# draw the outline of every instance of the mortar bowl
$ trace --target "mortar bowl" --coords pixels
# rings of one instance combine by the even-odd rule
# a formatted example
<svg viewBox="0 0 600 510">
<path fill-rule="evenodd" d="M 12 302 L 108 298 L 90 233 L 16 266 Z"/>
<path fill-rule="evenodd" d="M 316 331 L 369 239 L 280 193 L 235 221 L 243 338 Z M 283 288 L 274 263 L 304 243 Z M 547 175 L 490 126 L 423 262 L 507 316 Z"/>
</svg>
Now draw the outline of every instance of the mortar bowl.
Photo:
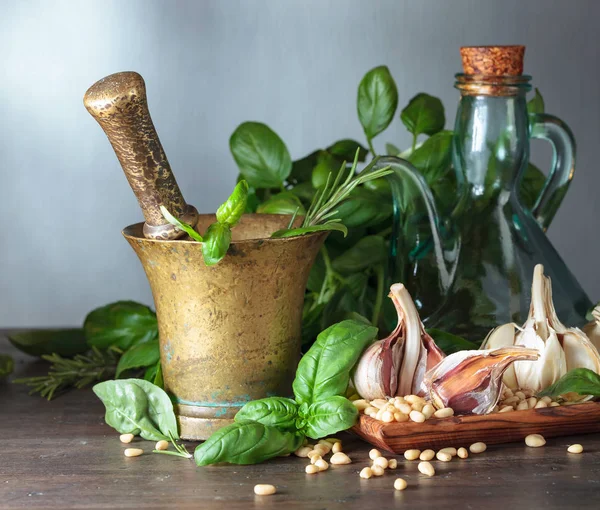
<svg viewBox="0 0 600 510">
<path fill-rule="evenodd" d="M 202 257 L 202 243 L 183 240 L 157 240 L 144 238 L 141 223 L 125 227 L 123 234 L 140 259 L 152 290 L 158 321 L 161 362 L 165 389 L 173 400 L 182 438 L 192 440 L 203 440 L 220 428 L 231 423 L 237 411 L 248 401 L 273 396 L 290 396 L 292 383 L 300 356 L 302 312 L 305 288 L 311 267 L 328 233 L 323 232 L 281 239 L 269 238 L 274 231 L 287 227 L 291 217 L 284 215 L 246 214 L 232 230 L 232 242 L 226 255 L 216 266 L 206 266 Z M 203 233 L 217 217 L 205 214 L 200 216 L 197 229 Z"/>
</svg>

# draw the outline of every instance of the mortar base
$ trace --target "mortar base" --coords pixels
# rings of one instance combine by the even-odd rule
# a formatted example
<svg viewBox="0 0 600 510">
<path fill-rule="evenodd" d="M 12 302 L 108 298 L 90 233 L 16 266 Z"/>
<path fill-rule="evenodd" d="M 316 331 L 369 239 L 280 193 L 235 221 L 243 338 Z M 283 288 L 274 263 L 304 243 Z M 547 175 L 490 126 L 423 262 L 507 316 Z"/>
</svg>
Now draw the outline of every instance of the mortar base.
<svg viewBox="0 0 600 510">
<path fill-rule="evenodd" d="M 181 438 L 187 440 L 199 441 L 208 439 L 214 432 L 234 422 L 233 418 L 241 407 L 209 407 L 178 404 L 174 406 L 179 428 Z"/>
</svg>

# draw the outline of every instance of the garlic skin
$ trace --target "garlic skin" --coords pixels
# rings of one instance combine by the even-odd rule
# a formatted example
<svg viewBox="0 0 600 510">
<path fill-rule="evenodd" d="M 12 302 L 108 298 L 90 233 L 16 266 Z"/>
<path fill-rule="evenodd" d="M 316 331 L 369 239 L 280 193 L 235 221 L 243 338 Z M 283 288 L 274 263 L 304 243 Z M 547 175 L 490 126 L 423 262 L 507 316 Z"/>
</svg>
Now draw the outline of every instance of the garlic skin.
<svg viewBox="0 0 600 510">
<path fill-rule="evenodd" d="M 459 351 L 446 357 L 425 376 L 424 385 L 431 400 L 439 408 L 451 407 L 456 414 L 487 414 L 495 407 L 500 397 L 503 386 L 502 379 L 504 372 L 517 360 L 522 363 L 530 363 L 538 359 L 539 354 L 536 350 L 523 347 L 512 346 L 486 350 Z"/>
<path fill-rule="evenodd" d="M 592 314 L 594 320 L 583 327 L 583 331 L 587 336 L 593 345 L 600 351 L 600 305 L 598 305 L 593 309 Z"/>
<path fill-rule="evenodd" d="M 391 286 L 389 297 L 391 297 L 398 314 L 398 323 L 395 329 L 387 338 L 377 341 L 367 348 L 356 365 L 353 377 L 353 384 L 358 394 L 363 398 L 371 400 L 401 395 L 416 394 L 422 392 L 421 385 L 426 372 L 437 364 L 444 358 L 444 354 L 426 332 L 410 295 L 403 284 L 398 283 Z"/>
</svg>

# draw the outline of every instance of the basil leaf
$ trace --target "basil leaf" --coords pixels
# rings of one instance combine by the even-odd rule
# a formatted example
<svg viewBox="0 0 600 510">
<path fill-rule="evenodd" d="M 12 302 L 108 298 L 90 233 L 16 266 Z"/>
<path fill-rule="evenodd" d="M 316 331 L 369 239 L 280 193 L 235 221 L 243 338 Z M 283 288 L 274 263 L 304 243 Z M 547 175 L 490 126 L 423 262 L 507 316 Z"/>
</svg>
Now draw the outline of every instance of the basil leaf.
<svg viewBox="0 0 600 510">
<path fill-rule="evenodd" d="M 361 239 L 352 247 L 334 259 L 332 263 L 333 269 L 342 274 L 349 274 L 359 272 L 369 267 L 375 266 L 387 259 L 387 250 L 385 240 L 379 236 L 368 236 Z"/>
<path fill-rule="evenodd" d="M 178 438 L 177 425 L 171 401 L 165 392 L 148 381 L 137 379 L 127 379 L 123 380 L 111 380 L 96 384 L 93 388 L 94 393 L 101 399 L 106 408 L 105 422 L 120 433 L 132 433 L 148 440 L 155 440 L 168 439 L 171 434 L 176 438 Z"/>
<path fill-rule="evenodd" d="M 338 213 L 337 216 L 348 228 L 352 229 L 360 227 L 368 227 L 376 225 L 391 217 L 393 213 L 393 206 L 391 201 L 382 201 L 380 194 L 363 187 L 358 187 L 352 191 L 349 198 L 340 204 L 337 209 Z"/>
<path fill-rule="evenodd" d="M 519 186 L 518 187 L 518 195 L 524 207 L 530 210 L 533 209 L 540 195 L 542 190 L 546 183 L 547 178 L 542 171 L 533 164 L 529 163 L 524 173 Z"/>
<path fill-rule="evenodd" d="M 397 156 L 402 152 L 399 148 L 394 145 L 390 143 L 386 143 L 385 146 L 387 155 L 396 156 Z"/>
<path fill-rule="evenodd" d="M 357 111 L 360 122 L 368 139 L 372 139 L 387 128 L 392 120 L 398 105 L 398 94 L 396 85 L 391 75 L 387 66 L 380 66 L 371 70 L 364 76 L 359 85 L 357 100 Z"/>
<path fill-rule="evenodd" d="M 339 222 L 331 221 L 324 224 L 292 229 L 284 229 L 277 231 L 270 236 L 273 238 L 282 238 L 298 236 L 316 232 L 327 231 L 340 231 L 346 236 L 348 232 L 346 226 Z"/>
<path fill-rule="evenodd" d="M 115 376 L 118 378 L 124 371 L 135 368 L 155 366 L 160 358 L 160 353 L 158 340 L 147 342 L 129 348 L 120 358 L 117 366 Z"/>
<path fill-rule="evenodd" d="M 293 386 L 296 401 L 300 404 L 306 403 L 311 404 L 338 395 L 343 395 L 348 385 L 350 372 L 366 346 L 377 336 L 377 327 L 368 326 L 361 322 L 350 320 L 345 320 L 328 328 L 319 334 L 314 344 L 302 358 L 299 364 Z"/>
<path fill-rule="evenodd" d="M 317 189 L 325 185 L 331 173 L 331 183 L 335 178 L 340 170 L 341 165 L 334 157 L 325 151 L 321 151 L 317 159 L 317 164 L 312 171 L 311 180 L 312 186 Z"/>
<path fill-rule="evenodd" d="M 303 204 L 297 196 L 287 190 L 286 192 L 277 193 L 257 207 L 257 213 L 268 214 L 287 214 L 292 215 L 297 211 L 297 215 L 304 215 L 306 211 Z"/>
<path fill-rule="evenodd" d="M 240 421 L 232 424 L 216 431 L 202 444 L 195 449 L 194 456 L 196 464 L 200 466 L 223 462 L 234 464 L 256 464 L 274 457 L 292 452 L 299 448 L 304 438 L 302 434 L 293 433 L 279 430 L 278 428 L 251 421 Z"/>
<path fill-rule="evenodd" d="M 555 397 L 569 393 L 576 393 L 584 395 L 600 396 L 600 375 L 589 369 L 585 368 L 578 368 L 570 371 L 553 384 L 539 393 L 540 397 L 546 396 Z"/>
<path fill-rule="evenodd" d="M 545 105 L 544 100 L 538 88 L 535 88 L 535 92 L 534 96 L 527 104 L 527 109 L 529 114 L 537 114 L 545 112 Z"/>
<path fill-rule="evenodd" d="M 287 192 L 291 193 L 307 203 L 311 203 L 313 199 L 314 195 L 316 191 L 313 186 L 311 182 L 303 182 L 296 185 L 291 189 Z"/>
<path fill-rule="evenodd" d="M 319 439 L 350 428 L 354 425 L 358 416 L 358 410 L 348 399 L 342 396 L 333 396 L 319 402 L 314 403 L 310 405 L 304 419 L 304 426 L 303 430 L 307 436 L 313 439 Z"/>
<path fill-rule="evenodd" d="M 195 230 L 192 226 L 180 220 L 174 216 L 167 210 L 165 206 L 161 205 L 160 208 L 161 213 L 166 220 L 171 224 L 177 227 L 181 230 L 185 232 L 193 239 L 198 242 L 202 242 L 202 236 L 198 233 Z"/>
<path fill-rule="evenodd" d="M 311 180 L 312 171 L 317 163 L 317 156 L 322 151 L 318 150 L 302 158 L 293 162 L 290 177 L 292 181 L 303 184 Z"/>
<path fill-rule="evenodd" d="M 287 148 L 281 138 L 265 124 L 256 122 L 245 122 L 239 126 L 230 137 L 230 149 L 241 173 L 246 179 L 250 185 L 256 188 L 279 188 L 290 174 L 292 167 L 291 158 Z"/>
<path fill-rule="evenodd" d="M 410 133 L 416 137 L 420 134 L 434 135 L 443 129 L 445 124 L 445 117 L 444 108 L 442 102 L 437 98 L 424 93 L 419 93 L 411 99 L 407 106 L 402 110 L 400 118 Z"/>
<path fill-rule="evenodd" d="M 442 131 L 430 137 L 407 158 L 420 172 L 425 178 L 428 184 L 432 185 L 449 171 L 452 157 L 452 143 L 453 131 Z"/>
<path fill-rule="evenodd" d="M 162 367 L 160 360 L 159 360 L 157 364 L 157 368 L 155 377 L 153 383 L 153 384 L 161 389 L 164 389 L 164 383 Z"/>
<path fill-rule="evenodd" d="M 350 139 L 343 139 L 336 142 L 327 148 L 327 152 L 332 155 L 337 157 L 337 158 L 351 163 L 355 157 L 357 149 L 359 149 L 358 161 L 364 162 L 369 151 L 358 142 Z"/>
<path fill-rule="evenodd" d="M 241 180 L 235 187 L 228 199 L 217 209 L 216 216 L 218 222 L 232 227 L 237 224 L 242 215 L 245 211 L 248 197 L 249 189 L 248 184 L 245 180 Z"/>
<path fill-rule="evenodd" d="M 226 254 L 230 245 L 231 239 L 231 231 L 230 226 L 217 222 L 210 225 L 204 236 L 204 240 L 202 246 L 202 252 L 204 261 L 207 266 L 211 266 L 216 264 L 222 260 Z"/>
<path fill-rule="evenodd" d="M 17 348 L 21 351 L 32 356 L 42 356 L 46 355 L 57 354 L 62 357 L 71 357 L 85 352 L 89 349 L 83 329 L 80 328 L 76 329 L 60 329 L 38 330 L 27 331 L 15 333 L 8 335 L 9 341 Z"/>
<path fill-rule="evenodd" d="M 14 361 L 12 357 L 4 354 L 0 354 L 0 379 L 4 378 L 8 376 L 13 372 L 14 368 Z"/>
<path fill-rule="evenodd" d="M 134 345 L 155 339 L 158 335 L 158 329 L 156 315 L 149 307 L 132 301 L 119 301 L 96 309 L 88 314 L 84 323 L 84 329 L 88 345 L 102 349 L 114 346 L 122 350 L 126 350 Z"/>
<path fill-rule="evenodd" d="M 430 328 L 425 331 L 430 335 L 441 350 L 447 355 L 464 350 L 475 350 L 479 349 L 479 346 L 463 338 L 444 331 L 433 328 Z"/>
<path fill-rule="evenodd" d="M 254 421 L 266 425 L 276 427 L 282 430 L 286 430 L 291 432 L 295 432 L 298 406 L 294 400 L 288 398 L 278 397 L 271 397 L 249 402 L 242 407 L 235 416 L 235 422 Z"/>
</svg>

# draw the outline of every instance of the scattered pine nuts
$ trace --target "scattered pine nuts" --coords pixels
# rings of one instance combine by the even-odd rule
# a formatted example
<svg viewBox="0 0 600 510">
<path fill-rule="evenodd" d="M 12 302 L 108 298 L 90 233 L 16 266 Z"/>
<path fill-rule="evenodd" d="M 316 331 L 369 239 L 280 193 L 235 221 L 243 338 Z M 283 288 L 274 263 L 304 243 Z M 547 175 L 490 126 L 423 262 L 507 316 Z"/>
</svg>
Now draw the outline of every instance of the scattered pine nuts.
<svg viewBox="0 0 600 510">
<path fill-rule="evenodd" d="M 528 406 L 530 409 L 535 407 L 537 403 L 538 402 L 536 397 L 531 397 L 527 399 Z"/>
<path fill-rule="evenodd" d="M 397 422 L 405 422 L 409 420 L 409 419 L 408 415 L 399 411 L 394 413 L 394 420 Z"/>
<path fill-rule="evenodd" d="M 567 450 L 569 452 L 567 453 L 579 454 L 583 452 L 583 448 L 581 444 L 572 444 L 574 445 L 570 445 Z"/>
<path fill-rule="evenodd" d="M 332 451 L 334 454 L 343 452 L 342 451 L 342 445 L 341 441 L 337 441 L 333 444 Z"/>
<path fill-rule="evenodd" d="M 419 423 L 423 423 L 426 419 L 425 415 L 419 411 L 415 410 L 414 410 L 410 412 L 409 416 L 412 421 Z"/>
<path fill-rule="evenodd" d="M 314 456 L 310 457 L 311 464 L 315 465 L 317 461 L 322 460 L 322 459 L 321 455 L 312 455 Z"/>
<path fill-rule="evenodd" d="M 476 442 L 469 447 L 470 452 L 476 454 L 484 452 L 487 448 L 486 444 L 482 442 Z"/>
<path fill-rule="evenodd" d="M 546 396 L 545 396 L 540 399 L 540 400 L 544 402 L 548 405 L 552 402 L 552 399 L 550 397 Z"/>
<path fill-rule="evenodd" d="M 556 407 L 561 405 L 557 402 L 554 401 L 549 404 L 549 407 Z"/>
<path fill-rule="evenodd" d="M 388 468 L 391 469 L 396 469 L 398 464 L 397 461 L 397 459 L 393 458 L 395 459 L 389 459 L 388 464 Z"/>
<path fill-rule="evenodd" d="M 304 458 L 308 457 L 308 453 L 312 451 L 312 450 L 313 449 L 308 446 L 305 446 L 301 447 L 293 453 L 298 457 Z"/>
<path fill-rule="evenodd" d="M 402 413 L 406 415 L 409 415 L 412 410 L 413 410 L 410 404 L 404 403 L 403 403 L 398 406 L 396 406 L 398 410 Z"/>
<path fill-rule="evenodd" d="M 522 391 L 518 391 L 514 393 L 514 397 L 515 396 L 519 398 L 519 400 L 523 400 L 527 397 L 526 396 Z"/>
<path fill-rule="evenodd" d="M 142 449 L 136 448 L 128 448 L 124 450 L 124 455 L 127 457 L 136 457 L 141 455 L 144 453 Z"/>
<path fill-rule="evenodd" d="M 529 406 L 527 401 L 526 400 L 522 400 L 517 406 L 516 408 L 517 412 L 519 410 L 525 410 L 529 409 Z"/>
<path fill-rule="evenodd" d="M 321 447 L 321 449 L 325 450 L 325 454 L 327 454 L 331 451 L 332 447 L 332 443 L 331 443 L 328 441 L 324 440 L 320 440 L 315 448 L 317 448 Z"/>
<path fill-rule="evenodd" d="M 444 453 L 448 454 L 452 456 L 456 456 L 457 454 L 457 449 L 453 447 L 445 447 L 447 448 L 443 448 L 437 453 Z"/>
<path fill-rule="evenodd" d="M 541 400 L 535 404 L 534 408 L 544 408 L 548 407 L 548 405 L 545 401 Z"/>
<path fill-rule="evenodd" d="M 335 452 L 330 459 L 330 463 L 334 465 L 342 465 L 349 464 L 352 462 L 351 460 L 345 453 L 341 452 Z M 379 459 L 374 459 L 377 460 Z"/>
<path fill-rule="evenodd" d="M 319 472 L 320 471 L 318 467 L 316 465 L 310 464 L 306 466 L 305 469 L 306 474 L 315 474 Z"/>
<path fill-rule="evenodd" d="M 443 408 L 434 412 L 434 417 L 439 418 L 446 418 L 450 417 L 454 415 L 454 410 L 451 408 Z"/>
<path fill-rule="evenodd" d="M 312 449 L 312 450 L 308 452 L 306 456 L 312 460 L 314 456 L 315 457 L 321 457 L 321 451 L 320 451 L 316 449 Z"/>
<path fill-rule="evenodd" d="M 375 465 L 371 467 L 371 471 L 373 476 L 381 476 L 383 475 L 385 470 L 380 466 L 376 465 Z"/>
<path fill-rule="evenodd" d="M 418 464 L 418 470 L 423 474 L 428 476 L 432 476 L 435 474 L 435 470 L 429 461 L 423 461 Z"/>
<path fill-rule="evenodd" d="M 526 445 L 530 447 L 540 447 L 546 444 L 545 438 L 542 435 L 538 434 L 531 434 L 527 436 L 526 435 L 525 441 Z"/>
<path fill-rule="evenodd" d="M 382 456 L 383 457 L 379 457 L 374 460 L 373 463 L 374 466 L 378 466 L 384 469 L 386 469 L 387 468 L 389 464 L 388 459 Z"/>
<path fill-rule="evenodd" d="M 430 404 L 426 404 L 421 411 L 427 420 L 428 419 L 434 414 L 435 410 L 435 408 Z"/>
<path fill-rule="evenodd" d="M 407 486 L 407 482 L 403 479 L 401 478 L 397 478 L 394 482 L 394 489 L 400 491 L 404 490 Z"/>
<path fill-rule="evenodd" d="M 119 438 L 122 443 L 126 444 L 131 443 L 134 438 L 134 435 L 129 433 L 130 434 L 121 434 Z"/>
<path fill-rule="evenodd" d="M 436 454 L 436 458 L 441 461 L 444 462 L 449 462 L 452 460 L 452 456 L 448 453 L 447 453 L 440 451 Z"/>
<path fill-rule="evenodd" d="M 435 451 L 431 449 L 427 449 L 420 453 L 419 458 L 419 459 L 423 461 L 427 461 L 432 460 L 435 456 Z"/>
<path fill-rule="evenodd" d="M 404 452 L 404 456 L 406 460 L 415 460 L 420 457 L 421 451 L 417 449 L 409 449 L 411 450 L 407 450 Z"/>
<path fill-rule="evenodd" d="M 360 472 L 359 476 L 364 479 L 368 479 L 371 478 L 372 474 L 372 471 L 370 467 L 364 467 Z"/>
<path fill-rule="evenodd" d="M 462 447 L 457 450 L 457 456 L 462 459 L 464 459 L 468 458 L 469 455 L 467 449 L 463 447 Z"/>
<path fill-rule="evenodd" d="M 352 403 L 359 411 L 363 411 L 367 409 L 371 405 L 364 399 L 360 399 L 352 402 Z"/>
<path fill-rule="evenodd" d="M 167 450 L 169 445 L 169 442 L 165 440 L 161 440 L 156 443 L 155 448 L 157 450 Z"/>
<path fill-rule="evenodd" d="M 375 460 L 377 458 L 382 456 L 380 451 L 376 449 L 373 449 L 369 451 L 369 457 L 371 460 Z"/>
<path fill-rule="evenodd" d="M 382 421 L 386 423 L 390 423 L 394 421 L 394 415 L 393 413 L 389 411 L 386 411 L 382 413 L 381 420 Z"/>
<path fill-rule="evenodd" d="M 508 405 L 498 411 L 499 413 L 503 413 L 510 412 L 514 411 L 514 408 L 512 406 Z"/>
<path fill-rule="evenodd" d="M 318 471 L 324 471 L 328 469 L 329 468 L 329 464 L 323 459 L 321 457 L 320 459 L 316 461 L 314 465 L 320 470 Z"/>
<path fill-rule="evenodd" d="M 275 486 L 268 484 L 257 484 L 254 488 L 254 493 L 257 495 L 271 495 L 276 493 L 276 489 Z"/>
</svg>

